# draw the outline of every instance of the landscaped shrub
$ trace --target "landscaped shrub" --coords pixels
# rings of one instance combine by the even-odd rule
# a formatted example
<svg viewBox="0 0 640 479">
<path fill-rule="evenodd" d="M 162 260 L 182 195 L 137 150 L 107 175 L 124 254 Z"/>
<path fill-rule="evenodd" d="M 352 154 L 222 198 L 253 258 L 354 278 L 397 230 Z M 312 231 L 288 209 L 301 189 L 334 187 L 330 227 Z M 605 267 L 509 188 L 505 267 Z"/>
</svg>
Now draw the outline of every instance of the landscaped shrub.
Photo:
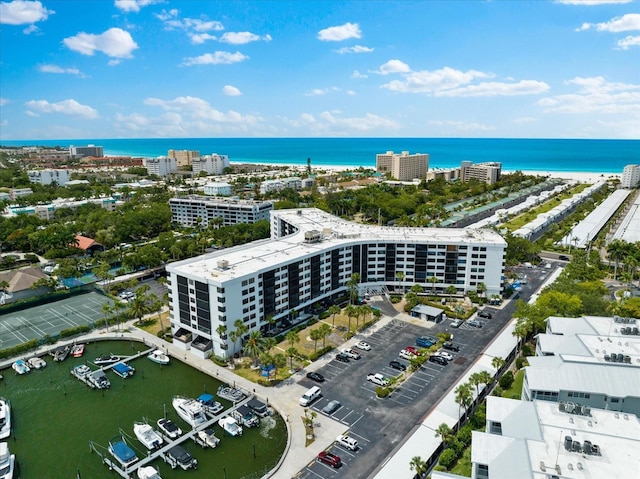
<svg viewBox="0 0 640 479">
<path fill-rule="evenodd" d="M 379 386 L 377 387 L 376 388 L 376 394 L 378 398 L 385 398 L 389 396 L 391 392 L 389 388 L 387 387 Z"/>
<path fill-rule="evenodd" d="M 328 311 L 324 311 L 326 312 L 322 312 L 319 316 L 319 319 L 322 320 L 326 319 L 330 317 L 330 313 Z"/>
<path fill-rule="evenodd" d="M 471 443 L 472 429 L 471 425 L 468 423 L 463 427 L 461 428 L 456 437 L 457 437 L 458 441 L 465 446 L 467 446 Z"/>
<path fill-rule="evenodd" d="M 327 346 L 309 355 L 309 360 L 314 361 L 320 357 L 334 349 L 334 347 L 332 346 Z"/>
<path fill-rule="evenodd" d="M 507 371 L 499 380 L 499 384 L 502 389 L 509 389 L 513 383 L 514 381 L 514 377 L 512 372 L 511 371 Z"/>
<path fill-rule="evenodd" d="M 75 327 L 62 330 L 61 330 L 59 334 L 61 338 L 69 337 L 72 336 L 88 332 L 92 329 L 87 325 L 80 325 Z"/>
<path fill-rule="evenodd" d="M 534 350 L 532 345 L 528 343 L 525 343 L 522 347 L 522 355 L 526 357 L 527 356 L 533 356 L 534 354 Z"/>
<path fill-rule="evenodd" d="M 23 343 L 0 351 L 0 359 L 8 358 L 14 356 L 16 356 L 34 349 L 38 346 L 38 339 L 34 339 Z"/>
<path fill-rule="evenodd" d="M 523 367 L 528 365 L 527 359 L 524 357 L 521 356 L 516 359 L 516 365 L 517 369 L 522 369 Z"/>
<path fill-rule="evenodd" d="M 450 448 L 446 448 L 442 453 L 439 458 L 439 464 L 446 468 L 447 470 L 454 465 L 455 462 L 457 461 L 458 455 L 455 450 Z"/>
</svg>

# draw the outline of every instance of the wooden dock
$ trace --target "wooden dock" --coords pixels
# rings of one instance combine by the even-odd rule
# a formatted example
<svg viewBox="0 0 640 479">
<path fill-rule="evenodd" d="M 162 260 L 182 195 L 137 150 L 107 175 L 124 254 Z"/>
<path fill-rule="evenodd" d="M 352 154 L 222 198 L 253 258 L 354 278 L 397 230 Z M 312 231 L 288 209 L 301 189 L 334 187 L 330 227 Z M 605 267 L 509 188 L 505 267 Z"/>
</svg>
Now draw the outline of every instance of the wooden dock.
<svg viewBox="0 0 640 479">
<path fill-rule="evenodd" d="M 114 368 L 113 367 L 114 365 L 119 363 L 131 361 L 147 355 L 158 348 L 154 346 L 144 351 L 140 351 L 133 355 L 125 357 L 119 361 L 113 363 L 108 365 L 102 366 L 98 366 L 104 371 Z"/>
</svg>

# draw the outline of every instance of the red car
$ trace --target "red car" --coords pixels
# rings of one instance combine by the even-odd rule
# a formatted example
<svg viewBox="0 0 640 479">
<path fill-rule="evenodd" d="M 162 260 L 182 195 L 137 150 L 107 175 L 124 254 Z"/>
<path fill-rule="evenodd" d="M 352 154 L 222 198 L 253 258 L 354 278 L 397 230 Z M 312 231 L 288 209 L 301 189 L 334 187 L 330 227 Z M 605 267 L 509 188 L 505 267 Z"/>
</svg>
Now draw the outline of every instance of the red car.
<svg viewBox="0 0 640 479">
<path fill-rule="evenodd" d="M 327 451 L 321 451 L 318 455 L 317 460 L 334 468 L 339 468 L 342 464 L 340 457 Z"/>
<path fill-rule="evenodd" d="M 408 351 L 413 354 L 417 356 L 420 356 L 420 353 L 418 349 L 412 346 L 409 346 L 405 347 L 405 350 Z"/>
</svg>

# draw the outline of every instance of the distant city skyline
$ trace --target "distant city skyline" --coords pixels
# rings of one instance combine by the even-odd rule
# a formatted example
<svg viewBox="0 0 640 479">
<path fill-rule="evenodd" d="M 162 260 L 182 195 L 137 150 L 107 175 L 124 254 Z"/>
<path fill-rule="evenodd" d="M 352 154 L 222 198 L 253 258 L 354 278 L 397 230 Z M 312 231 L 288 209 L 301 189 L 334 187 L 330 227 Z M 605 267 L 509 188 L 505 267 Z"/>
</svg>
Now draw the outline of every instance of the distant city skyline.
<svg viewBox="0 0 640 479">
<path fill-rule="evenodd" d="M 0 41 L 3 46 L 0 67 L 0 140 L 87 138 L 329 137 L 574 138 L 640 139 L 640 2 L 631 0 L 479 1 L 250 1 L 218 2 L 159 0 L 0 1 Z"/>
</svg>

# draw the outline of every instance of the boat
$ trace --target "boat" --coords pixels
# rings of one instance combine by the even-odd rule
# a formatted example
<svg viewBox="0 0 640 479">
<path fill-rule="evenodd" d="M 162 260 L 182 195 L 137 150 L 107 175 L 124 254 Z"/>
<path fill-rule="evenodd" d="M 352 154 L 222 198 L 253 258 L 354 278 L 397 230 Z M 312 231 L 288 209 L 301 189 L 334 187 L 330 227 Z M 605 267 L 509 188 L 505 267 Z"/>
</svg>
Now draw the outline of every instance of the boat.
<svg viewBox="0 0 640 479">
<path fill-rule="evenodd" d="M 0 479 L 12 479 L 14 475 L 15 463 L 15 455 L 11 454 L 7 442 L 2 442 L 0 445 Z"/>
<path fill-rule="evenodd" d="M 68 356 L 72 348 L 68 345 L 64 346 L 62 346 L 53 350 L 51 354 L 53 355 L 54 359 L 54 361 L 59 362 L 61 362 L 65 360 Z"/>
<path fill-rule="evenodd" d="M 103 370 L 99 369 L 87 375 L 88 380 L 95 388 L 100 389 L 109 389 L 111 384 L 109 380 Z"/>
<path fill-rule="evenodd" d="M 109 354 L 100 356 L 94 360 L 94 364 L 97 365 L 101 366 L 110 365 L 118 362 L 126 358 L 126 356 L 122 356 L 114 355 L 111 353 Z"/>
<path fill-rule="evenodd" d="M 135 422 L 133 429 L 134 433 L 139 441 L 148 449 L 151 450 L 155 449 L 161 446 L 164 441 L 162 437 L 158 432 L 153 429 L 151 425 L 145 423 L 139 422 Z"/>
<path fill-rule="evenodd" d="M 266 417 L 270 415 L 270 413 L 268 405 L 261 401 L 255 398 L 251 398 L 247 404 L 248 407 L 252 409 L 254 413 L 261 417 Z"/>
<path fill-rule="evenodd" d="M 241 425 L 248 428 L 260 426 L 260 421 L 257 415 L 247 406 L 244 405 L 239 407 L 235 410 L 231 412 L 231 416 Z"/>
<path fill-rule="evenodd" d="M 88 365 L 82 364 L 71 369 L 71 373 L 73 376 L 86 383 L 88 383 L 87 375 L 91 374 L 91 370 Z"/>
<path fill-rule="evenodd" d="M 172 404 L 179 416 L 186 422 L 195 428 L 207 421 L 202 404 L 197 400 L 180 396 L 175 396 L 173 399 Z"/>
<path fill-rule="evenodd" d="M 11 432 L 11 409 L 10 402 L 4 398 L 0 398 L 0 439 L 3 439 L 9 436 Z"/>
<path fill-rule="evenodd" d="M 202 443 L 208 447 L 213 448 L 217 447 L 220 441 L 220 439 L 216 437 L 213 429 L 208 428 L 203 430 L 202 430 L 197 433 L 197 437 L 202 441 Z"/>
<path fill-rule="evenodd" d="M 228 400 L 232 402 L 237 402 L 242 400 L 247 396 L 243 392 L 239 390 L 227 385 L 221 385 L 217 391 L 217 395 L 222 398 Z"/>
<path fill-rule="evenodd" d="M 150 360 L 158 364 L 164 365 L 168 365 L 170 361 L 170 357 L 166 354 L 160 350 L 154 350 L 147 356 Z"/>
<path fill-rule="evenodd" d="M 47 364 L 45 360 L 39 357 L 31 357 L 27 362 L 29 366 L 33 369 L 40 369 L 44 367 L 46 367 Z"/>
<path fill-rule="evenodd" d="M 109 441 L 108 449 L 111 454 L 123 467 L 127 467 L 132 464 L 139 460 L 137 456 L 136 456 L 135 452 L 125 441 L 124 437 L 120 436 L 117 436 Z"/>
<path fill-rule="evenodd" d="M 173 469 L 177 466 L 181 467 L 183 470 L 194 469 L 197 467 L 197 460 L 187 451 L 181 445 L 176 445 L 168 450 L 166 454 L 166 459 Z"/>
<path fill-rule="evenodd" d="M 144 466 L 137 469 L 137 475 L 138 479 L 162 479 L 158 471 L 154 467 L 150 466 Z"/>
<path fill-rule="evenodd" d="M 27 364 L 23 359 L 19 359 L 12 364 L 12 367 L 18 375 L 23 375 L 29 373 L 31 370 L 29 366 Z"/>
<path fill-rule="evenodd" d="M 162 431 L 162 433 L 170 439 L 175 439 L 182 435 L 182 430 L 174 423 L 170 419 L 162 418 L 157 421 L 158 428 Z"/>
<path fill-rule="evenodd" d="M 71 350 L 71 355 L 74 357 L 80 357 L 84 354 L 85 344 L 81 343 L 74 345 Z"/>
<path fill-rule="evenodd" d="M 122 378 L 126 378 L 132 376 L 135 372 L 135 368 L 123 362 L 120 362 L 113 365 L 112 369 L 116 374 Z"/>
<path fill-rule="evenodd" d="M 243 431 L 242 427 L 238 425 L 238 424 L 234 418 L 229 416 L 219 419 L 218 423 L 222 428 L 225 432 L 231 436 L 238 436 L 242 435 Z"/>
<path fill-rule="evenodd" d="M 197 400 L 201 403 L 206 414 L 212 416 L 216 415 L 224 409 L 224 406 L 218 402 L 214 400 L 214 395 L 206 393 L 199 396 Z"/>
</svg>

